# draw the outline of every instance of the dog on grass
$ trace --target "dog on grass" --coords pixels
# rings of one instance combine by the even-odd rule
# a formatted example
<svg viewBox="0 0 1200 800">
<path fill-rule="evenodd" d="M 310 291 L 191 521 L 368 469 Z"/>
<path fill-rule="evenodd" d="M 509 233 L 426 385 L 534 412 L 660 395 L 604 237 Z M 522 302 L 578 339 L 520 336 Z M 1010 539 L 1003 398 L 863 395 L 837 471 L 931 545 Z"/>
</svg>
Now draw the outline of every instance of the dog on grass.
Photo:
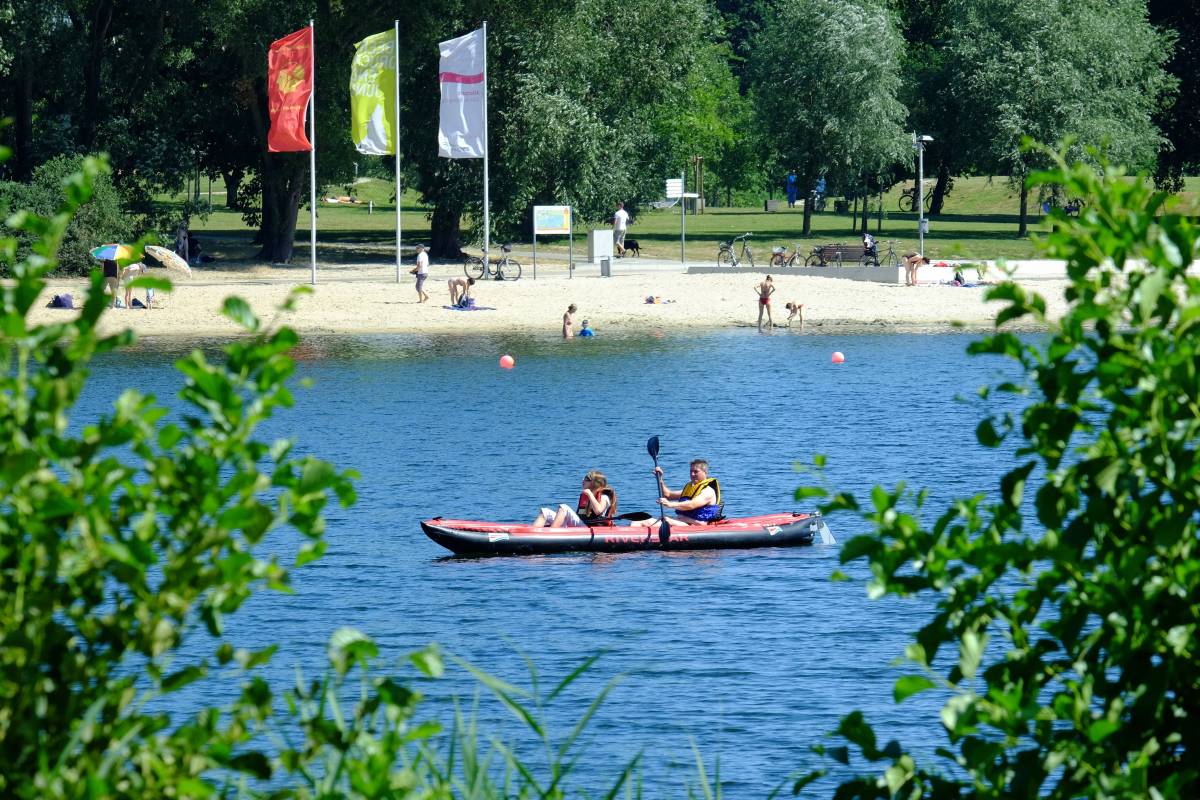
<svg viewBox="0 0 1200 800">
<path fill-rule="evenodd" d="M 621 255 L 626 256 L 632 255 L 640 257 L 640 246 L 636 239 L 626 239 L 624 243 L 624 248 Z"/>
</svg>

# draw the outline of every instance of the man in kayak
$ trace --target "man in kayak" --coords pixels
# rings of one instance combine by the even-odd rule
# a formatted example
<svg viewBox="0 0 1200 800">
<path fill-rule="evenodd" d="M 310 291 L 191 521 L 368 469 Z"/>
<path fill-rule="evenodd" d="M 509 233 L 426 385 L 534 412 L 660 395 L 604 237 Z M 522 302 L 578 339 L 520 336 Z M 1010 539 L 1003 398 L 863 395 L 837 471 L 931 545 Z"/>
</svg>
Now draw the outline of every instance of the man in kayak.
<svg viewBox="0 0 1200 800">
<path fill-rule="evenodd" d="M 718 480 L 708 476 L 709 465 L 704 459 L 695 459 L 690 464 L 690 482 L 678 491 L 671 490 L 664 484 L 662 468 L 655 466 L 654 472 L 657 477 L 660 493 L 659 504 L 675 512 L 675 517 L 670 519 L 671 526 L 706 525 L 721 518 L 723 514 L 723 504 Z M 660 520 L 653 519 L 633 521 L 631 526 L 648 527 L 658 526 Z"/>
</svg>

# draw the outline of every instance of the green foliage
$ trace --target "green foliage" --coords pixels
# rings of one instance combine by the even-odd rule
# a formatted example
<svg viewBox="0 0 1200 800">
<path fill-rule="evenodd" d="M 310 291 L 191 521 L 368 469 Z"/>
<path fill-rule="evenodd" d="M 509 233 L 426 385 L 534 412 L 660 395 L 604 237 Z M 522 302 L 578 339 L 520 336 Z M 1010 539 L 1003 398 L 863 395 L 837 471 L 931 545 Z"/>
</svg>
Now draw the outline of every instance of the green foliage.
<svg viewBox="0 0 1200 800">
<path fill-rule="evenodd" d="M 63 272 L 74 275 L 87 275 L 97 262 L 90 256 L 90 250 L 103 243 L 127 241 L 132 232 L 121 210 L 120 196 L 106 171 L 97 175 L 89 197 L 77 207 L 67 223 L 56 252 L 52 254 Z M 74 180 L 84 161 L 80 156 L 63 156 L 51 160 L 37 168 L 30 183 L 0 182 L 0 209 L 25 209 L 41 216 L 50 216 L 58 211 L 64 186 Z M 24 258 L 39 239 L 40 232 L 35 230 L 17 230 L 17 258 Z M 8 275 L 8 264 L 0 265 L 0 274 Z"/>
<path fill-rule="evenodd" d="M 755 42 L 751 64 L 760 121 L 782 170 L 795 170 L 802 193 L 809 191 L 819 176 L 828 174 L 831 180 L 858 185 L 863 179 L 880 173 L 908 151 L 901 125 L 905 114 L 896 97 L 900 89 L 899 62 L 903 45 L 893 15 L 878 0 L 787 0 L 772 7 Z M 805 212 L 805 232 L 809 230 L 810 213 Z"/>
<path fill-rule="evenodd" d="M 1032 176 L 1033 185 L 1058 184 L 1089 202 L 1077 221 L 1058 214 L 1043 244 L 1047 255 L 1068 260 L 1070 308 L 1060 322 L 1047 319 L 1043 298 L 1011 282 L 992 288 L 988 298 L 1005 302 L 996 323 L 1026 318 L 1049 328 L 1048 339 L 1031 344 L 1003 331 L 972 345 L 971 352 L 1004 355 L 1021 365 L 1028 380 L 981 390 L 1030 398 L 1021 414 L 985 418 L 978 430 L 979 443 L 992 448 L 1017 435 L 1020 465 L 1002 478 L 995 501 L 975 497 L 958 501 L 929 527 L 904 509 L 905 492 L 875 489 L 870 510 L 849 494 L 835 497 L 827 508 L 860 511 L 874 531 L 847 543 L 842 562 L 864 559 L 871 570 L 871 596 L 933 594 L 937 608 L 906 651 L 917 672 L 896 681 L 895 700 L 934 689 L 947 697 L 940 716 L 949 742 L 937 752 L 950 763 L 944 772 L 920 765 L 896 743 L 878 749 L 871 728 L 857 711 L 836 732 L 858 751 L 872 773 L 843 783 L 835 797 L 1126 797 L 1191 798 L 1200 790 L 1200 692 L 1200 664 L 1195 647 L 1200 614 L 1200 462 L 1200 281 L 1185 272 L 1197 253 L 1197 227 L 1187 218 L 1168 211 L 1167 196 L 1106 166 L 1102 175 L 1050 153 L 1058 168 Z M 848 764 L 847 748 L 819 748 L 825 755 Z"/>
<path fill-rule="evenodd" d="M 0 239 L 0 261 L 11 267 L 11 280 L 3 282 L 0 351 L 5 367 L 0 387 L 0 628 L 0 796 L 23 798 L 183 797 L 360 798 L 565 798 L 580 736 L 615 683 L 603 689 L 561 742 L 549 733 L 542 712 L 596 662 L 591 656 L 546 694 L 533 690 L 516 688 L 461 661 L 545 746 L 545 767 L 534 770 L 498 741 L 481 751 L 473 720 L 458 714 L 448 737 L 436 723 L 414 719 L 422 695 L 396 678 L 373 670 L 380 652 L 372 639 L 350 627 L 332 633 L 324 675 L 280 692 L 255 673 L 276 654 L 275 645 L 255 652 L 238 646 L 224 624 L 256 590 L 289 591 L 289 571 L 321 557 L 326 549 L 324 510 L 330 500 L 353 504 L 355 473 L 294 452 L 294 441 L 258 441 L 255 430 L 279 408 L 290 407 L 295 332 L 263 324 L 241 298 L 227 298 L 223 313 L 247 331 L 214 363 L 197 350 L 175 364 L 185 378 L 176 415 L 133 388 L 120 394 L 110 413 L 81 425 L 71 418 L 95 357 L 131 343 L 133 334 L 100 335 L 96 328 L 108 305 L 97 273 L 78 317 L 54 325 L 30 326 L 27 319 L 79 210 L 88 205 L 108 166 L 89 157 L 65 180 L 66 198 L 49 217 L 19 210 L 9 224 L 31 241 L 27 256 L 17 259 L 15 239 Z M 197 681 L 240 681 L 239 695 L 224 708 L 200 706 L 182 721 L 152 708 Z M 429 679 L 443 674 L 443 656 L 434 646 L 409 655 L 408 666 Z M 301 540 L 290 566 L 263 552 L 266 541 L 288 531 Z M 637 767 L 636 757 L 618 775 L 608 796 L 615 797 Z M 141 279 L 142 284 L 168 289 L 169 281 Z M 289 310 L 303 291 L 297 290 L 283 305 Z"/>
</svg>

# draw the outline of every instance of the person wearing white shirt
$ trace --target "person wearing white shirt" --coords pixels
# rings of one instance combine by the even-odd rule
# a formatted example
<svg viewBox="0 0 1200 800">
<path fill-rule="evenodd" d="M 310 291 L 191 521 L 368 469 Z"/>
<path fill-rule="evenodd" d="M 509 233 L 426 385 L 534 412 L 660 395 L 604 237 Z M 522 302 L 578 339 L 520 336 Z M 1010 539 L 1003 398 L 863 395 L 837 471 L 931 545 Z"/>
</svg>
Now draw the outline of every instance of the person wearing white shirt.
<svg viewBox="0 0 1200 800">
<path fill-rule="evenodd" d="M 623 202 L 618 202 L 618 207 L 613 217 L 614 239 L 618 257 L 623 256 L 625 251 L 624 244 L 626 236 L 627 227 L 631 220 L 630 216 L 624 207 Z"/>
</svg>

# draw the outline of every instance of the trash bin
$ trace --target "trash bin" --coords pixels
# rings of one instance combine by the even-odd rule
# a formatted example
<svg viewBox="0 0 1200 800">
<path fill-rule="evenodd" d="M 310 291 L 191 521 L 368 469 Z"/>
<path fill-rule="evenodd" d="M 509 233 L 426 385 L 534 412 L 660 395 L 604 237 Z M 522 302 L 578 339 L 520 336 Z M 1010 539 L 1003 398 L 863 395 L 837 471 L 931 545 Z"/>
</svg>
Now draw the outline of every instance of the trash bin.
<svg viewBox="0 0 1200 800">
<path fill-rule="evenodd" d="M 611 258 L 602 258 L 600 261 L 600 273 L 601 277 L 611 277 Z"/>
</svg>

